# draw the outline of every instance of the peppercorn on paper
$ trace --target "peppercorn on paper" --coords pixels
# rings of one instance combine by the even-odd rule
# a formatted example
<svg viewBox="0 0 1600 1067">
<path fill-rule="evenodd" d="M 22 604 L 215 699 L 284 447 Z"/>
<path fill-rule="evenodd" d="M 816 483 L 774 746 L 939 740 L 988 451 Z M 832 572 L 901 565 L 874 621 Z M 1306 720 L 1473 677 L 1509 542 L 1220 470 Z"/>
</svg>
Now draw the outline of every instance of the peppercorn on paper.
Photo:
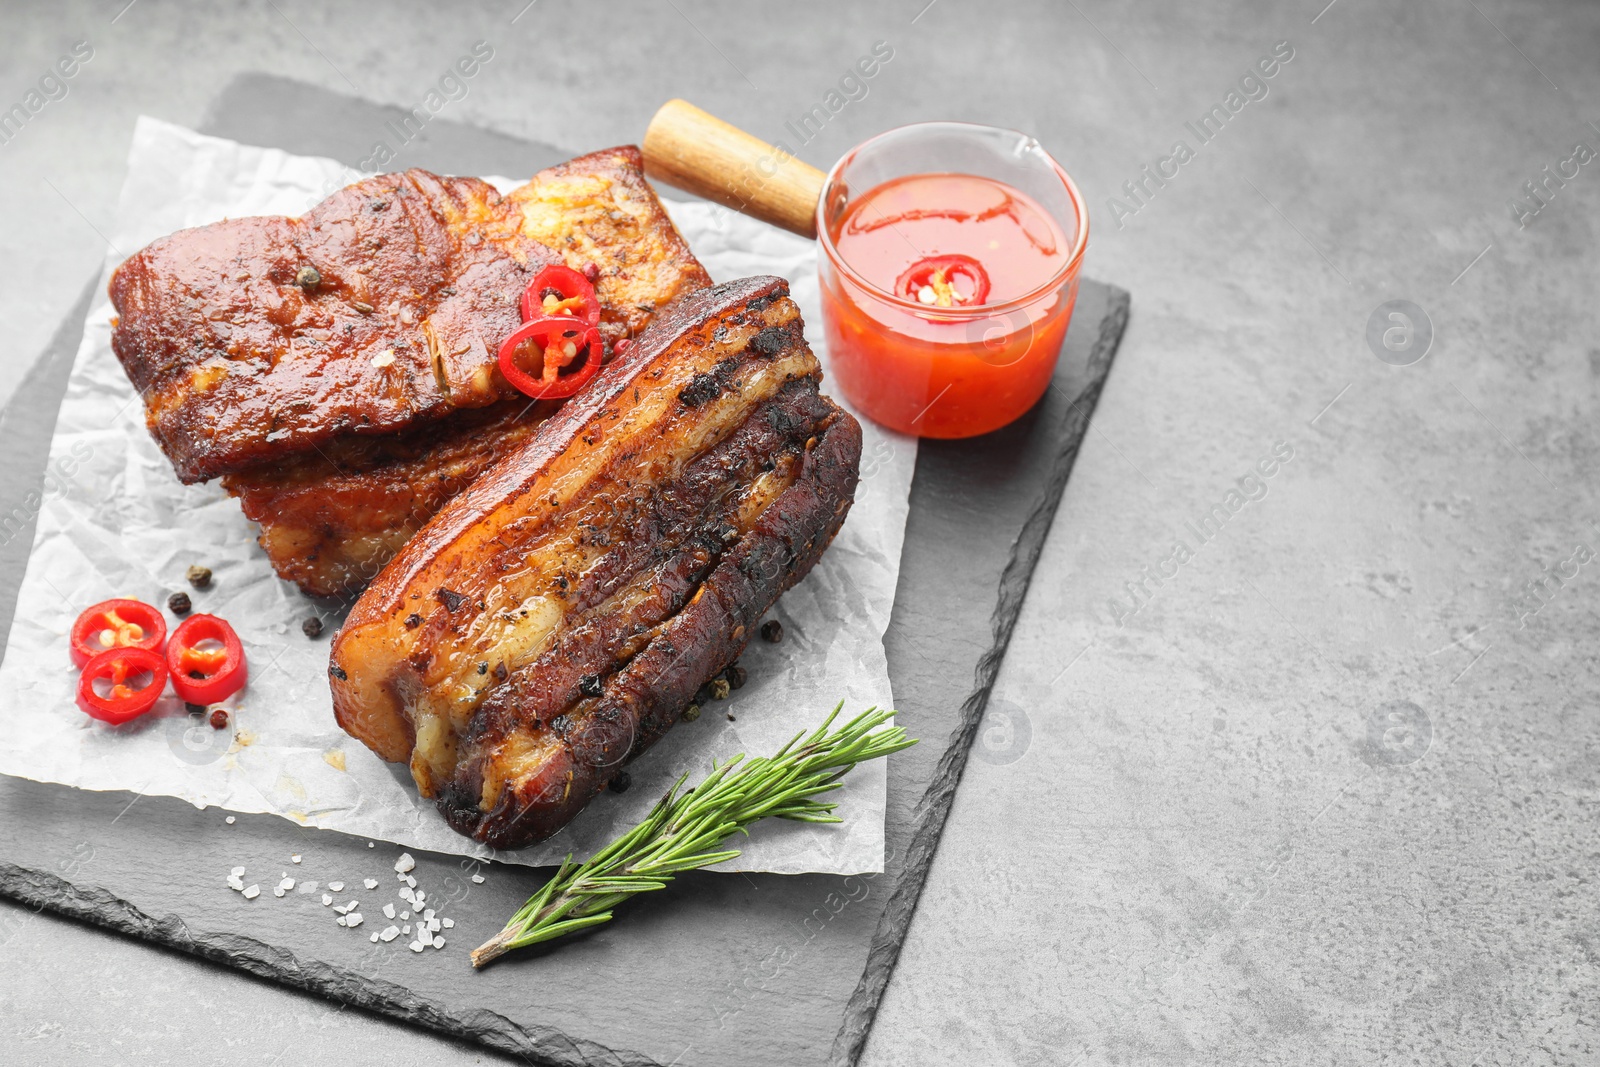
<svg viewBox="0 0 1600 1067">
<path fill-rule="evenodd" d="M 0 773 L 91 789 L 174 796 L 218 812 L 271 813 L 312 826 L 434 851 L 542 865 L 589 854 L 639 820 L 679 775 L 702 778 L 714 760 L 773 753 L 801 729 L 812 729 L 842 700 L 845 715 L 893 702 L 883 645 L 896 585 L 917 442 L 880 429 L 865 419 L 861 485 L 847 523 L 818 566 L 771 613 L 784 626 L 781 644 L 754 640 L 741 660 L 749 681 L 726 700 L 707 703 L 697 721 L 682 723 L 628 768 L 632 786 L 623 794 L 604 792 L 558 836 L 517 853 L 496 853 L 455 833 L 416 789 L 406 768 L 386 764 L 335 725 L 326 678 L 329 632 L 339 619 L 273 574 L 250 523 L 218 484 L 182 486 L 145 428 L 143 407 L 110 348 L 112 306 L 103 294 L 91 310 L 56 425 L 44 485 L 25 505 L 37 513 L 37 530 L 0 674 L 6 700 Z M 81 609 L 110 597 L 134 597 L 163 608 L 176 590 L 188 592 L 196 611 L 221 615 L 236 628 L 247 654 L 250 684 L 223 704 L 231 720 L 218 731 L 168 691 L 151 712 L 119 728 L 89 718 L 74 705 L 77 672 L 68 659 L 68 630 Z M 143 117 L 137 125 L 102 285 L 125 256 L 172 231 L 246 214 L 297 214 L 361 175 L 333 161 L 246 146 Z M 856 873 L 882 870 L 886 767 L 877 760 L 854 770 L 836 795 L 843 824 L 768 823 L 757 827 L 727 870 Z M 695 253 L 718 282 L 759 273 L 787 277 L 826 375 L 829 359 L 820 328 L 815 245 L 716 206 L 667 202 L 668 210 Z M 196 591 L 184 575 L 196 563 L 213 571 L 211 587 Z M 321 615 L 326 629 L 315 639 L 301 631 L 305 619 Z M 489 179 L 504 192 L 524 180 Z"/>
</svg>

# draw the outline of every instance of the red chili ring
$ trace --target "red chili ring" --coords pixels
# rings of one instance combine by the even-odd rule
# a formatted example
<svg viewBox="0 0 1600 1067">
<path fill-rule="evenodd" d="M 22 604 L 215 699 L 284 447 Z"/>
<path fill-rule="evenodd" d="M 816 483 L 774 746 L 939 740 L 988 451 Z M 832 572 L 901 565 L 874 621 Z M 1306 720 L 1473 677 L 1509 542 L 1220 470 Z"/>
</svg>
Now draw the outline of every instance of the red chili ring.
<svg viewBox="0 0 1600 1067">
<path fill-rule="evenodd" d="M 564 300 L 578 298 L 583 299 L 582 314 L 569 316 L 597 326 L 601 315 L 601 309 L 593 284 L 581 273 L 562 264 L 554 264 L 541 270 L 523 292 L 519 304 L 522 320 L 526 323 L 542 317 L 569 317 L 565 316 L 548 316 L 543 308 L 543 295 L 548 290 L 554 289 Z"/>
<path fill-rule="evenodd" d="M 526 322 L 505 339 L 499 350 L 498 365 L 503 375 L 511 385 L 530 397 L 551 399 L 568 397 L 574 394 L 599 372 L 602 360 L 603 344 L 597 328 L 582 321 L 566 317 L 547 316 Z M 567 333 L 580 334 L 573 358 L 554 364 L 555 373 L 551 375 L 552 364 L 541 359 L 541 373 L 536 377 L 518 365 L 515 360 L 517 348 L 527 341 Z M 582 360 L 577 370 L 564 375 L 560 371 Z M 541 349 L 549 350 L 549 342 L 541 342 Z"/>
<path fill-rule="evenodd" d="M 921 287 L 928 285 L 934 272 L 941 271 L 948 277 L 963 276 L 967 278 L 973 290 L 969 300 L 957 306 L 970 307 L 985 303 L 990 291 L 990 279 L 983 265 L 972 257 L 959 254 L 926 257 L 914 263 L 897 278 L 895 289 L 897 295 L 920 304 L 918 296 Z"/>
<path fill-rule="evenodd" d="M 215 615 L 197 614 L 189 617 L 174 630 L 166 650 L 166 661 L 174 689 L 185 702 L 204 705 L 221 701 L 244 687 L 248 678 L 248 669 L 241 642 L 230 624 Z M 219 650 L 200 650 L 195 647 L 205 640 L 217 640 L 223 647 Z"/>
<path fill-rule="evenodd" d="M 89 716 L 114 725 L 121 725 L 149 711 L 165 689 L 169 674 L 168 665 L 161 655 L 149 649 L 137 646 L 123 646 L 106 650 L 92 657 L 86 662 L 77 684 L 76 703 Z M 151 673 L 151 681 L 140 689 L 130 690 L 123 683 L 137 673 Z M 95 691 L 94 682 L 108 679 L 112 684 L 112 691 L 104 696 Z"/>
<path fill-rule="evenodd" d="M 69 654 L 74 665 L 83 668 L 94 656 L 123 646 L 159 651 L 167 638 L 166 621 L 159 610 L 139 600 L 120 598 L 98 603 L 84 610 L 75 621 L 71 629 Z M 113 633 L 113 640 L 109 645 L 100 639 L 107 630 Z M 130 627 L 140 631 L 138 638 L 131 637 Z"/>
</svg>

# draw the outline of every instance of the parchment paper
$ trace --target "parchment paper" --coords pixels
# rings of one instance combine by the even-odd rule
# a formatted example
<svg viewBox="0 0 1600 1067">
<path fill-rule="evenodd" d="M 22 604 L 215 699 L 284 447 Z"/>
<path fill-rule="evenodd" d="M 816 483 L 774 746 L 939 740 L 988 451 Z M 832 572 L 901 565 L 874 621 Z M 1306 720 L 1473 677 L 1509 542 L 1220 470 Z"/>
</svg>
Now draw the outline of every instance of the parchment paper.
<svg viewBox="0 0 1600 1067">
<path fill-rule="evenodd" d="M 182 486 L 144 428 L 143 408 L 110 349 L 111 304 L 104 296 L 91 310 L 55 430 L 44 491 L 26 504 L 39 518 L 1 673 L 0 773 L 94 789 L 176 796 L 202 807 L 272 813 L 308 825 L 430 850 L 538 865 L 588 854 L 640 818 L 680 773 L 703 777 L 712 758 L 769 753 L 844 700 L 845 713 L 893 703 L 882 641 L 895 593 L 916 441 L 880 430 L 864 419 L 863 481 L 845 528 L 815 570 L 773 610 L 786 632 L 781 645 L 755 640 L 742 660 L 751 680 L 728 701 L 708 703 L 697 722 L 680 724 L 629 769 L 633 785 L 624 795 L 604 793 L 556 838 L 520 852 L 495 853 L 451 831 L 430 803 L 420 799 L 406 769 L 385 764 L 334 724 L 326 680 L 328 636 L 310 640 L 299 629 L 304 618 L 328 611 L 274 575 L 238 505 L 216 485 Z M 120 728 L 90 719 L 75 707 L 66 633 L 81 608 L 112 596 L 133 596 L 158 606 L 176 590 L 189 590 L 196 609 L 227 617 L 241 636 L 250 665 L 250 684 L 230 703 L 231 727 L 215 732 L 168 693 L 151 713 Z M 357 175 L 335 161 L 240 145 L 143 117 L 138 122 L 102 284 L 122 258 L 171 231 L 246 214 L 298 214 Z M 766 823 L 754 832 L 728 870 L 857 873 L 882 870 L 885 773 L 881 762 L 856 769 L 838 795 L 842 826 Z M 808 340 L 828 368 L 819 315 L 814 244 L 709 204 L 668 204 L 669 211 L 701 261 L 718 282 L 761 272 L 787 277 L 808 324 Z M 213 569 L 212 589 L 190 590 L 183 572 L 197 562 Z M 489 179 L 505 191 L 520 180 Z"/>
</svg>

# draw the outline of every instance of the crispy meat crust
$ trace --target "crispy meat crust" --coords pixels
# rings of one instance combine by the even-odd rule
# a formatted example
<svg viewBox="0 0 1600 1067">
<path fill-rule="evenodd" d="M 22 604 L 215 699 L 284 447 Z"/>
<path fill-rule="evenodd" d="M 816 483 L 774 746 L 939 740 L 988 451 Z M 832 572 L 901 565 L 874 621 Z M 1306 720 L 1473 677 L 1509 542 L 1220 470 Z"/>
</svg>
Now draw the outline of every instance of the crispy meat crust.
<svg viewBox="0 0 1600 1067">
<path fill-rule="evenodd" d="M 113 275 L 109 290 L 118 314 L 112 346 L 145 401 L 148 426 L 183 481 L 194 482 L 317 451 L 340 437 L 403 432 L 463 410 L 486 407 L 515 395 L 494 366 L 499 341 L 518 324 L 517 299 L 539 269 L 555 261 L 595 272 L 606 344 L 641 330 L 655 310 L 711 281 L 677 233 L 643 176 L 640 151 L 630 146 L 590 154 L 542 172 L 506 197 L 474 178 L 444 178 L 419 170 L 370 178 L 336 193 L 300 218 L 264 217 L 231 220 L 174 234 L 133 255 Z M 302 289 L 295 277 L 307 265 L 319 272 L 320 284 Z"/>
<path fill-rule="evenodd" d="M 333 646 L 330 665 L 335 712 L 342 726 L 389 761 L 409 761 L 415 780 L 459 831 L 498 847 L 519 847 L 549 836 L 570 820 L 622 765 L 665 733 L 701 685 L 736 658 L 770 604 L 813 566 L 846 517 L 858 478 L 860 427 L 817 390 L 821 370 L 804 342 L 800 317 L 781 279 L 753 278 L 700 292 L 664 314 L 587 390 L 447 506 L 406 546 L 354 607 Z"/>
<path fill-rule="evenodd" d="M 498 341 L 518 325 L 517 300 L 538 269 L 559 260 L 553 251 L 520 234 L 505 198 L 477 178 L 443 178 L 414 170 L 375 177 L 340 190 L 299 218 L 261 217 L 234 219 L 173 234 L 136 253 L 113 273 L 109 292 L 119 315 L 112 346 L 130 379 L 145 398 L 147 425 L 185 483 L 205 480 L 261 460 L 310 451 L 341 434 L 390 432 L 464 408 L 488 406 L 510 389 L 491 369 Z M 320 284 L 303 289 L 296 274 L 308 265 L 320 274 Z"/>
</svg>

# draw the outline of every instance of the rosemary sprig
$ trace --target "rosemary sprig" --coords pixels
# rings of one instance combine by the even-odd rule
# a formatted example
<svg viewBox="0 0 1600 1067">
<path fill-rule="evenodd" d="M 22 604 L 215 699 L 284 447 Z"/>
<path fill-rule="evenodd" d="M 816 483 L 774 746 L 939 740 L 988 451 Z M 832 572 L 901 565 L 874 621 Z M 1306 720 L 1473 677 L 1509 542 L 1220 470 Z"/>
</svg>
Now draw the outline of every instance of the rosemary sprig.
<svg viewBox="0 0 1600 1067">
<path fill-rule="evenodd" d="M 474 967 L 480 967 L 511 950 L 547 941 L 611 920 L 613 909 L 635 894 L 664 888 L 677 873 L 723 862 L 741 854 L 735 849 L 718 849 L 729 837 L 763 818 L 773 817 L 818 823 L 839 823 L 834 804 L 816 798 L 841 787 L 841 778 L 859 763 L 898 752 L 915 744 L 898 725 L 878 730 L 895 713 L 872 708 L 830 734 L 828 730 L 842 707 L 842 701 L 814 732 L 798 734 L 775 755 L 745 761 L 742 753 L 719 765 L 697 786 L 680 793 L 687 775 L 680 778 L 642 822 L 581 864 L 573 863 L 570 854 L 555 876 L 527 901 L 499 933 L 470 954 Z"/>
</svg>

